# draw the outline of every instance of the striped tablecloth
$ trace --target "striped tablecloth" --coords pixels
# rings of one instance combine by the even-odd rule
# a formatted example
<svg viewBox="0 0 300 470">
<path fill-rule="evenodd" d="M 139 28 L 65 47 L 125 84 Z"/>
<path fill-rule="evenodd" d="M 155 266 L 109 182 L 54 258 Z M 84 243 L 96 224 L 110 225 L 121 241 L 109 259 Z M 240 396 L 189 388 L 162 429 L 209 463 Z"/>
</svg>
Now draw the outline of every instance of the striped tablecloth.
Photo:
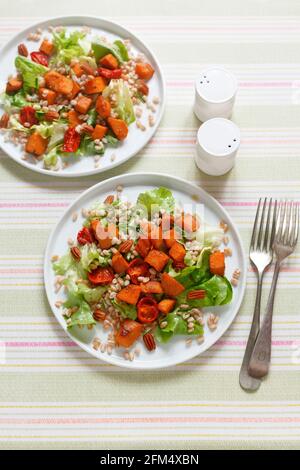
<svg viewBox="0 0 300 470">
<path fill-rule="evenodd" d="M 23 169 L 1 152 L 0 171 L 0 297 L 0 337 L 3 359 L 0 365 L 0 448 L 199 448 L 300 447 L 300 339 L 299 290 L 300 250 L 289 258 L 280 276 L 275 310 L 272 369 L 269 377 L 256 394 L 248 395 L 239 388 L 238 375 L 254 305 L 255 275 L 249 270 L 245 303 L 232 327 L 214 347 L 196 359 L 161 372 L 128 372 L 98 361 L 75 346 L 64 333 L 51 312 L 44 293 L 42 273 L 43 252 L 50 231 L 74 197 L 98 181 L 123 172 L 156 170 L 185 178 L 202 186 L 225 206 L 238 226 L 247 249 L 258 196 L 270 195 L 299 199 L 300 159 L 300 68 L 299 57 L 300 35 L 300 5 L 293 1 L 263 1 L 241 2 L 237 0 L 192 2 L 171 1 L 131 2 L 131 6 L 120 0 L 113 2 L 119 16 L 112 18 L 140 35 L 156 53 L 161 62 L 166 77 L 168 94 L 165 116 L 157 133 L 148 146 L 128 163 L 105 175 L 66 181 L 45 177 Z M 197 73 L 208 64 L 223 64 L 239 77 L 239 90 L 233 120 L 241 127 L 242 142 L 235 170 L 221 178 L 206 177 L 194 167 L 193 151 L 198 123 L 192 112 L 193 81 Z M 26 26 L 42 17 L 44 1 L 1 6 L 0 39 L 1 44 Z M 86 0 L 84 12 L 76 0 L 71 12 L 111 16 L 111 2 L 102 1 L 100 11 L 96 1 Z M 47 14 L 68 14 L 67 2 L 50 3 Z M 264 299 L 270 286 L 271 271 L 264 284 Z"/>
</svg>

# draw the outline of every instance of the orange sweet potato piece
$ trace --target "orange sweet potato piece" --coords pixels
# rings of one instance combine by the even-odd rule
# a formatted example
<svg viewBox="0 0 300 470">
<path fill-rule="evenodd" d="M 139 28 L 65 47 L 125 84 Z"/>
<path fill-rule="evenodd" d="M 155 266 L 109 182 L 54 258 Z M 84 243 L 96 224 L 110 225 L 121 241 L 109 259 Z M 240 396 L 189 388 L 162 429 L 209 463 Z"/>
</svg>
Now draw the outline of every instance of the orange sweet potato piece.
<svg viewBox="0 0 300 470">
<path fill-rule="evenodd" d="M 107 132 L 107 127 L 97 124 L 94 129 L 93 133 L 92 134 L 92 139 L 95 140 L 99 139 L 99 140 L 103 139 L 103 138 Z"/>
<path fill-rule="evenodd" d="M 38 132 L 35 132 L 29 136 L 25 148 L 26 152 L 39 156 L 43 154 L 46 150 L 48 144 L 48 140 L 42 137 Z"/>
<path fill-rule="evenodd" d="M 44 39 L 41 44 L 39 50 L 45 54 L 49 56 L 53 53 L 54 49 L 54 44 L 46 39 Z"/>
<path fill-rule="evenodd" d="M 186 251 L 183 245 L 180 243 L 176 241 L 172 244 L 170 251 L 169 249 L 169 255 L 174 261 L 181 262 L 184 260 L 186 253 Z"/>
<path fill-rule="evenodd" d="M 108 118 L 110 116 L 111 110 L 111 106 L 109 100 L 105 99 L 102 95 L 99 95 L 96 102 L 96 110 L 100 117 L 104 119 Z"/>
<path fill-rule="evenodd" d="M 175 279 L 172 277 L 167 273 L 163 273 L 161 279 L 162 287 L 166 295 L 173 297 L 179 295 L 185 290 L 184 286 Z"/>
<path fill-rule="evenodd" d="M 162 234 L 162 230 L 161 226 L 159 227 L 158 227 L 154 225 L 153 226 L 151 230 L 151 240 L 153 248 L 157 250 L 163 250 L 165 249 L 165 245 Z"/>
<path fill-rule="evenodd" d="M 184 230 L 188 232 L 195 232 L 199 227 L 199 222 L 196 216 L 195 215 L 182 213 L 180 216 L 175 218 L 175 224 Z"/>
<path fill-rule="evenodd" d="M 176 303 L 176 300 L 172 299 L 164 299 L 158 303 L 158 308 L 160 312 L 166 315 L 171 312 L 174 308 Z"/>
<path fill-rule="evenodd" d="M 68 99 L 71 100 L 75 98 L 79 92 L 80 91 L 80 87 L 78 83 L 73 80 L 73 87 L 71 92 L 68 96 Z"/>
<path fill-rule="evenodd" d="M 164 253 L 161 251 L 156 250 L 152 249 L 148 254 L 146 258 L 145 257 L 145 262 L 152 266 L 156 271 L 161 272 L 169 261 L 169 256 Z"/>
<path fill-rule="evenodd" d="M 83 96 L 81 96 L 77 101 L 76 106 L 75 104 L 75 109 L 78 113 L 82 114 L 86 114 L 90 107 L 92 103 L 92 101 L 90 98 Z"/>
<path fill-rule="evenodd" d="M 173 227 L 174 223 L 174 216 L 170 214 L 166 213 L 165 212 L 162 216 L 161 221 L 161 226 L 163 231 L 165 231 L 169 230 Z"/>
<path fill-rule="evenodd" d="M 107 121 L 110 127 L 118 140 L 123 140 L 127 137 L 128 131 L 128 127 L 126 123 L 121 119 L 120 119 L 109 117 Z"/>
<path fill-rule="evenodd" d="M 217 275 L 224 276 L 225 270 L 225 257 L 224 252 L 216 251 L 210 255 L 209 262 L 210 268 L 210 272 L 213 274 Z"/>
<path fill-rule="evenodd" d="M 73 87 L 73 83 L 72 79 L 61 74 L 53 70 L 48 71 L 44 76 L 47 87 L 56 92 L 65 95 L 69 95 L 72 91 Z"/>
<path fill-rule="evenodd" d="M 40 87 L 38 91 L 38 93 L 39 97 L 43 100 L 46 100 L 49 105 L 53 105 L 55 102 L 57 94 L 52 90 L 46 88 Z"/>
<path fill-rule="evenodd" d="M 6 93 L 12 93 L 16 92 L 21 89 L 23 85 L 23 81 L 21 79 L 17 78 L 10 78 L 7 83 L 6 88 Z"/>
<path fill-rule="evenodd" d="M 71 109 L 68 113 L 67 117 L 68 117 L 69 128 L 70 127 L 75 127 L 80 124 L 82 123 L 79 119 L 77 112 L 73 109 Z"/>
<path fill-rule="evenodd" d="M 140 296 L 141 292 L 141 287 L 138 285 L 132 284 L 130 284 L 124 288 L 120 291 L 118 292 L 117 296 L 116 296 L 118 300 L 125 302 L 131 305 L 136 305 Z"/>
<path fill-rule="evenodd" d="M 118 68 L 118 60 L 112 54 L 108 54 L 101 58 L 99 62 L 102 67 L 107 68 L 112 70 Z"/>
<path fill-rule="evenodd" d="M 162 286 L 160 282 L 158 281 L 150 281 L 146 283 L 143 283 L 139 286 L 141 286 L 142 293 L 147 294 L 162 294 L 163 292 Z"/>
<path fill-rule="evenodd" d="M 136 64 L 135 71 L 139 78 L 143 79 L 147 81 L 148 80 L 153 76 L 154 72 L 154 70 L 152 66 L 148 63 L 146 63 L 140 62 Z"/>
<path fill-rule="evenodd" d="M 180 239 L 180 235 L 178 233 L 175 229 L 176 228 L 171 228 L 173 229 L 163 232 L 163 239 L 167 247 L 167 248 L 171 248 L 173 244 L 176 240 Z"/>
<path fill-rule="evenodd" d="M 120 274 L 125 272 L 128 268 L 129 264 L 128 263 L 122 255 L 118 252 L 114 254 L 112 258 L 112 267 L 116 273 Z"/>
<path fill-rule="evenodd" d="M 139 238 L 139 239 L 135 247 L 135 249 L 139 255 L 143 258 L 145 258 L 148 254 L 151 248 L 151 243 L 149 239 L 145 238 Z"/>
<path fill-rule="evenodd" d="M 122 323 L 119 330 L 116 334 L 115 337 L 115 341 L 118 346 L 121 346 L 127 348 L 131 347 L 132 345 L 138 338 L 141 334 L 143 328 L 142 324 L 135 321 L 133 320 L 127 319 L 122 322 Z"/>
<path fill-rule="evenodd" d="M 84 87 L 86 95 L 87 94 L 92 94 L 101 93 L 104 89 L 106 86 L 106 80 L 102 77 L 96 77 L 89 80 L 85 83 L 85 87 Z"/>
<path fill-rule="evenodd" d="M 95 235 L 101 249 L 109 249 L 112 245 L 112 240 L 113 238 L 118 236 L 118 231 L 117 227 L 113 224 L 109 224 L 105 227 L 99 222 L 96 227 L 95 230 Z"/>
<path fill-rule="evenodd" d="M 82 76 L 84 73 L 84 71 L 81 66 L 77 61 L 76 63 L 74 63 L 71 67 L 71 68 L 73 72 L 78 78 Z"/>
</svg>

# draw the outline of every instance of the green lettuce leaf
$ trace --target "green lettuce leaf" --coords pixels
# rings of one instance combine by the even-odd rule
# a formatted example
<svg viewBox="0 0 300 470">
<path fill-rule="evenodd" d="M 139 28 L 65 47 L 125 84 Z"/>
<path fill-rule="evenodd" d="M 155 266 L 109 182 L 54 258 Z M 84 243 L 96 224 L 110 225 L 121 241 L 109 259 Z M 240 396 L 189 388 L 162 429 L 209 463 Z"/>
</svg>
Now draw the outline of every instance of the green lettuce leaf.
<svg viewBox="0 0 300 470">
<path fill-rule="evenodd" d="M 45 167 L 49 169 L 55 169 L 57 166 L 60 160 L 60 156 L 59 149 L 60 151 L 60 146 L 58 146 L 51 149 L 51 150 L 44 155 L 43 160 Z"/>
<path fill-rule="evenodd" d="M 25 106 L 32 105 L 32 103 L 28 102 L 26 99 L 25 92 L 22 90 L 14 94 L 10 95 L 6 93 L 5 92 L 1 94 L 0 99 L 0 105 L 3 106 L 5 111 L 9 113 L 13 111 L 14 110 L 18 110 L 23 107 Z"/>
<path fill-rule="evenodd" d="M 82 297 L 78 296 L 70 296 L 66 302 L 62 305 L 66 308 L 78 307 L 78 310 L 74 313 L 73 313 L 68 322 L 68 329 L 79 325 L 83 326 L 86 325 L 92 325 L 97 324 L 93 317 L 91 309 L 89 305 Z"/>
<path fill-rule="evenodd" d="M 37 89 L 39 85 L 39 77 L 42 77 L 48 70 L 48 68 L 40 64 L 33 62 L 25 57 L 21 56 L 17 56 L 15 60 L 15 66 L 17 70 L 21 73 L 23 80 L 23 87 L 26 92 L 32 88 Z"/>
<path fill-rule="evenodd" d="M 93 242 L 92 244 L 88 244 L 84 245 L 81 249 L 81 257 L 80 262 L 83 269 L 90 272 L 93 269 L 95 269 L 95 266 L 107 266 L 108 264 L 109 257 L 107 257 L 101 256 L 95 244 Z M 93 265 L 92 269 L 91 265 Z"/>
<path fill-rule="evenodd" d="M 88 156 L 92 156 L 97 154 L 100 155 L 104 154 L 105 150 L 105 149 L 104 145 L 99 147 L 95 144 L 94 140 L 89 136 L 87 135 L 83 135 L 85 136 L 81 139 L 80 148 L 80 155 Z"/>
<path fill-rule="evenodd" d="M 115 41 L 115 43 L 111 43 L 105 42 L 98 38 L 92 42 L 91 46 L 97 63 L 101 58 L 110 53 L 115 56 L 119 63 L 121 64 L 129 59 L 127 50 L 125 45 L 120 41 Z"/>
<path fill-rule="evenodd" d="M 209 267 L 209 262 L 210 250 L 203 250 L 202 259 L 201 263 L 198 266 L 196 265 L 184 268 L 180 273 L 175 275 L 175 279 L 183 285 L 187 289 L 200 284 L 206 281 L 212 277 Z"/>
<path fill-rule="evenodd" d="M 206 281 L 200 284 L 196 284 L 191 287 L 188 287 L 183 293 L 179 295 L 177 299 L 179 304 L 188 304 L 189 306 L 198 308 L 216 306 L 224 305 L 230 303 L 232 299 L 232 286 L 226 277 L 222 277 L 217 275 L 215 275 Z M 188 299 L 188 292 L 192 290 L 203 290 L 207 291 L 204 299 Z"/>
<path fill-rule="evenodd" d="M 103 95 L 106 99 L 112 95 L 116 96 L 115 97 L 116 104 L 114 110 L 120 119 L 124 120 L 128 125 L 135 121 L 135 115 L 132 102 L 129 91 L 128 86 L 124 80 L 120 79 L 121 80 L 111 80 L 109 84 L 103 91 Z"/>
<path fill-rule="evenodd" d="M 162 187 L 150 190 L 140 194 L 137 201 L 137 204 L 145 208 L 149 216 L 151 215 L 151 211 L 154 212 L 160 209 L 163 209 L 169 213 L 173 212 L 175 205 L 175 200 L 172 193 L 169 189 Z"/>
<path fill-rule="evenodd" d="M 114 300 L 113 299 L 112 303 L 116 310 L 120 313 L 123 318 L 128 318 L 134 320 L 137 318 L 137 311 L 135 306 L 124 303 L 126 302 L 121 302 Z"/>
<path fill-rule="evenodd" d="M 90 50 L 90 42 L 86 38 L 86 34 L 81 31 L 74 31 L 68 34 L 65 30 L 58 32 L 53 32 L 53 43 L 55 47 L 56 53 L 55 57 L 51 60 L 54 62 L 61 62 L 69 64 L 73 58 L 79 58 L 88 54 Z"/>
<path fill-rule="evenodd" d="M 188 332 L 187 323 L 184 319 L 175 312 L 171 312 L 163 320 L 167 322 L 167 326 L 163 329 L 157 326 L 154 333 L 157 340 L 164 343 L 168 342 L 174 335 L 199 335 L 197 336 L 203 335 L 204 330 L 202 326 L 196 323 L 193 332 Z"/>
<path fill-rule="evenodd" d="M 75 261 L 73 257 L 70 253 L 67 253 L 59 258 L 56 262 L 53 263 L 53 269 L 56 274 L 61 275 L 65 275 L 68 271 L 70 269 L 75 267 Z"/>
</svg>

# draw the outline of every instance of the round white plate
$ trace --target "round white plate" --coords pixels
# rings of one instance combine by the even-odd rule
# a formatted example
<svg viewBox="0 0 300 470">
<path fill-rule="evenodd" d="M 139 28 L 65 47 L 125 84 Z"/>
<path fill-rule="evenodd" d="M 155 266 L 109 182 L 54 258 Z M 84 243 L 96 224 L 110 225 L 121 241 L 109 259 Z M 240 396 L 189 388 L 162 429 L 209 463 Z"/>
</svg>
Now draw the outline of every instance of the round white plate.
<svg viewBox="0 0 300 470">
<path fill-rule="evenodd" d="M 164 175 L 152 173 L 135 173 L 115 177 L 95 185 L 83 193 L 69 208 L 60 220 L 49 238 L 45 254 L 44 269 L 44 281 L 49 303 L 57 319 L 62 327 L 77 344 L 92 355 L 104 361 L 120 366 L 135 369 L 153 369 L 171 366 L 190 359 L 205 351 L 219 339 L 229 327 L 238 312 L 244 295 L 246 280 L 246 261 L 241 241 L 237 230 L 230 217 L 218 202 L 202 189 L 181 179 Z M 133 362 L 127 361 L 123 358 L 123 348 L 115 349 L 111 355 L 94 350 L 91 344 L 94 336 L 105 338 L 105 334 L 101 325 L 97 324 L 92 331 L 86 328 L 67 330 L 65 320 L 60 309 L 54 306 L 57 299 L 64 299 L 64 293 L 56 294 L 54 290 L 55 276 L 53 272 L 51 259 L 52 255 L 63 255 L 69 248 L 67 242 L 69 237 L 76 239 L 76 234 L 82 226 L 83 219 L 81 215 L 82 208 L 90 208 L 95 201 L 101 201 L 115 190 L 118 185 L 122 185 L 124 189 L 123 196 L 135 203 L 140 192 L 161 186 L 170 188 L 178 202 L 195 206 L 195 199 L 199 200 L 204 206 L 204 217 L 207 224 L 218 225 L 221 220 L 225 220 L 229 227 L 230 247 L 233 253 L 231 257 L 226 258 L 226 275 L 230 279 L 234 270 L 239 267 L 242 272 L 238 286 L 234 290 L 234 295 L 231 304 L 225 306 L 209 308 L 209 312 L 213 312 L 220 315 L 218 327 L 213 333 L 205 326 L 205 340 L 200 346 L 195 339 L 190 346 L 186 345 L 186 336 L 175 337 L 167 344 L 159 344 L 155 352 L 148 352 L 145 347 L 141 344 L 141 354 Z M 73 212 L 80 214 L 76 222 L 71 221 Z"/>
<path fill-rule="evenodd" d="M 155 114 L 155 124 L 152 128 L 148 126 L 148 111 L 144 103 L 145 110 L 141 119 L 146 125 L 146 131 L 141 131 L 134 123 L 129 126 L 129 133 L 127 139 L 116 148 L 108 147 L 101 159 L 101 166 L 96 169 L 93 157 L 70 158 L 71 164 L 66 168 L 59 171 L 46 170 L 41 162 L 37 162 L 33 157 L 31 162 L 21 159 L 22 153 L 20 147 L 4 141 L 4 133 L 0 133 L 0 146 L 10 157 L 23 166 L 39 173 L 62 177 L 75 177 L 95 174 L 109 170 L 123 163 L 138 153 L 148 142 L 154 134 L 161 120 L 165 103 L 165 84 L 161 68 L 155 56 L 144 43 L 133 34 L 118 24 L 100 18 L 83 16 L 69 16 L 51 19 L 31 26 L 15 36 L 0 50 L 0 91 L 4 90 L 9 75 L 13 74 L 15 70 L 14 63 L 17 53 L 17 48 L 20 43 L 26 44 L 30 53 L 38 48 L 39 43 L 27 40 L 28 34 L 41 28 L 44 36 L 51 35 L 48 31 L 49 26 L 65 26 L 67 30 L 73 30 L 85 26 L 92 28 L 89 37 L 103 35 L 112 41 L 119 39 L 131 39 L 133 52 L 143 53 L 155 69 L 155 73 L 149 83 L 149 101 L 154 97 L 158 97 L 160 101 Z M 111 155 L 116 154 L 115 160 L 111 162 Z M 0 116 L 4 110 L 0 108 Z"/>
</svg>

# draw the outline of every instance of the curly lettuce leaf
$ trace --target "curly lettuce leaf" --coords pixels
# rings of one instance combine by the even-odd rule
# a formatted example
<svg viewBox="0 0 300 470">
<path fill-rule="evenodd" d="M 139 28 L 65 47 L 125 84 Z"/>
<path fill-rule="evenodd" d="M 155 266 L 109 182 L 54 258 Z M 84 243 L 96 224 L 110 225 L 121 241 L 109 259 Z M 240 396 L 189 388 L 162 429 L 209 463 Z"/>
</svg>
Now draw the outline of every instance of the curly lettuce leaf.
<svg viewBox="0 0 300 470">
<path fill-rule="evenodd" d="M 75 265 L 75 261 L 73 257 L 70 253 L 67 253 L 59 258 L 58 260 L 54 262 L 52 266 L 55 273 L 59 275 L 65 275 L 68 271 L 68 270 L 73 268 Z"/>
<path fill-rule="evenodd" d="M 173 212 L 175 205 L 175 200 L 172 193 L 168 188 L 161 187 L 151 190 L 150 190 L 140 194 L 137 201 L 137 204 L 143 207 L 147 210 L 148 215 L 150 216 L 152 211 L 163 209 L 169 213 Z"/>
<path fill-rule="evenodd" d="M 197 323 L 195 325 L 193 332 L 188 332 L 187 322 L 180 316 L 176 312 L 172 312 L 167 315 L 163 320 L 167 322 L 167 326 L 164 328 L 157 326 L 154 333 L 156 338 L 159 342 L 165 343 L 169 341 L 174 335 L 195 335 L 199 336 L 204 334 L 203 326 Z"/>
<path fill-rule="evenodd" d="M 110 81 L 109 85 L 103 90 L 103 97 L 107 98 L 114 94 L 116 104 L 113 109 L 120 119 L 124 120 L 128 125 L 135 121 L 135 115 L 132 102 L 129 91 L 128 86 L 125 81 L 121 79 L 117 80 L 114 79 Z"/>
<path fill-rule="evenodd" d="M 90 136 L 86 135 L 81 139 L 81 141 L 79 151 L 80 151 L 80 155 L 88 156 L 92 156 L 97 154 L 100 155 L 104 154 L 105 150 L 104 144 L 103 146 L 99 146 L 95 144 L 95 142 Z"/>
<path fill-rule="evenodd" d="M 93 41 L 91 45 L 97 63 L 101 58 L 110 53 L 115 56 L 119 63 L 121 64 L 125 61 L 129 60 L 127 48 L 123 42 L 118 40 L 113 43 L 105 42 L 99 38 L 98 38 Z"/>
<path fill-rule="evenodd" d="M 52 61 L 57 62 L 61 62 L 69 64 L 73 58 L 79 58 L 82 56 L 86 56 L 89 52 L 91 47 L 90 43 L 86 38 L 86 33 L 77 30 L 72 32 L 68 34 L 65 30 L 58 32 L 53 32 L 53 43 L 55 47 L 56 54 Z"/>
<path fill-rule="evenodd" d="M 16 93 L 11 95 L 6 93 L 5 92 L 1 94 L 0 99 L 0 105 L 3 106 L 4 110 L 9 113 L 16 111 L 25 106 L 32 105 L 32 103 L 31 103 L 26 100 L 26 96 L 23 90 L 21 90 Z"/>
<path fill-rule="evenodd" d="M 21 56 L 17 56 L 15 60 L 15 66 L 17 70 L 21 73 L 23 80 L 23 87 L 25 91 L 32 89 L 37 89 L 39 85 L 39 78 L 43 76 L 48 70 L 48 68 L 40 64 L 33 62 L 25 57 Z"/>
<path fill-rule="evenodd" d="M 101 255 L 97 249 L 96 245 L 93 242 L 92 244 L 88 244 L 84 245 L 81 249 L 81 257 L 80 262 L 83 269 L 90 272 L 92 270 L 91 265 L 95 270 L 95 265 L 104 267 L 108 265 L 108 263 L 109 257 L 105 257 Z"/>
<path fill-rule="evenodd" d="M 123 318 L 128 318 L 134 320 L 137 318 L 137 311 L 135 306 L 127 304 L 124 302 L 113 300 L 112 303 L 115 308 L 120 314 Z"/>
<path fill-rule="evenodd" d="M 70 296 L 66 302 L 62 305 L 66 308 L 78 307 L 77 311 L 70 316 L 68 323 L 68 329 L 74 326 L 79 326 L 92 325 L 97 324 L 93 317 L 92 311 L 89 305 L 82 297 Z"/>
</svg>

